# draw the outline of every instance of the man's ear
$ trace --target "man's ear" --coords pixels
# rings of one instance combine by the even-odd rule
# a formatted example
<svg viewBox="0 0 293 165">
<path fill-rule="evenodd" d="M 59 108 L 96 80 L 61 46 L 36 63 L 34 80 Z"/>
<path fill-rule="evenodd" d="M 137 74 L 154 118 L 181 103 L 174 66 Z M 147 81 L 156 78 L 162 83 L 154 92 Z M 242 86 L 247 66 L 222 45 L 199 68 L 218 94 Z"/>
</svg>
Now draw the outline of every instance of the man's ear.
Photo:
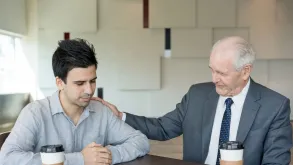
<svg viewBox="0 0 293 165">
<path fill-rule="evenodd" d="M 55 79 L 56 79 L 56 84 L 59 90 L 63 90 L 64 89 L 64 85 L 65 85 L 62 79 L 57 76 Z"/>
<path fill-rule="evenodd" d="M 242 76 L 244 80 L 248 80 L 250 76 L 252 69 L 252 65 L 250 64 L 246 65 L 242 68 Z"/>
</svg>

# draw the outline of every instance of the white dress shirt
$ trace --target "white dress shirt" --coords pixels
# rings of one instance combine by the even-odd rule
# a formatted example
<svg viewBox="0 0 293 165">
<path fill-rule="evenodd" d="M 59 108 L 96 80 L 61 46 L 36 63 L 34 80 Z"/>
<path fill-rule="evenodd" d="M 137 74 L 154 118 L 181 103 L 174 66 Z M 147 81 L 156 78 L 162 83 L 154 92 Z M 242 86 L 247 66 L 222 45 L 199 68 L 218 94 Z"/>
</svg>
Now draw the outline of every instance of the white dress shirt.
<svg viewBox="0 0 293 165">
<path fill-rule="evenodd" d="M 213 125 L 208 154 L 206 160 L 205 159 L 205 164 L 211 165 L 215 165 L 216 163 L 217 156 L 218 152 L 219 140 L 222 121 L 223 116 L 226 108 L 225 101 L 228 97 L 219 96 L 219 100 L 217 106 L 216 112 Z M 231 107 L 231 119 L 230 128 L 229 141 L 235 141 L 236 139 L 239 124 L 242 111 L 244 102 L 249 88 L 250 82 L 250 78 L 248 82 L 246 85 L 243 89 L 238 95 L 231 97 L 233 101 L 233 103 Z"/>
<path fill-rule="evenodd" d="M 226 97 L 220 96 L 219 99 L 217 106 L 216 112 L 213 125 L 208 154 L 206 160 L 205 159 L 205 164 L 212 165 L 216 165 L 216 161 L 218 152 L 219 139 L 222 120 L 226 108 L 225 104 L 225 100 L 229 97 Z M 231 107 L 231 119 L 230 128 L 229 141 L 235 141 L 236 139 L 239 124 L 242 111 L 244 102 L 250 85 L 250 78 L 248 82 L 246 85 L 243 89 L 238 95 L 231 97 L 233 101 L 233 103 Z M 127 114 L 123 113 L 122 120 L 125 121 L 126 119 L 126 115 Z"/>
</svg>

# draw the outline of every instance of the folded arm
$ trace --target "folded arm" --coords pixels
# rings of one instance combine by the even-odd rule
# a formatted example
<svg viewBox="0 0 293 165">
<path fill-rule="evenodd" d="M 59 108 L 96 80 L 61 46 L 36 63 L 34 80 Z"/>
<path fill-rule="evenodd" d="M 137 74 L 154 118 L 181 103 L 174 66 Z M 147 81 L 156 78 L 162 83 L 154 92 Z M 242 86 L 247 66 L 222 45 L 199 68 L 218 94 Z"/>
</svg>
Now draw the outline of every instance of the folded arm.
<svg viewBox="0 0 293 165">
<path fill-rule="evenodd" d="M 108 116 L 109 116 L 108 120 L 107 139 L 106 145 L 110 145 L 108 147 L 110 150 L 112 154 L 112 164 L 116 164 L 118 163 L 130 161 L 137 158 L 145 155 L 149 152 L 150 148 L 149 142 L 146 136 L 141 133 L 141 132 L 134 129 L 124 122 L 116 117 L 111 111 L 107 109 Z"/>
</svg>

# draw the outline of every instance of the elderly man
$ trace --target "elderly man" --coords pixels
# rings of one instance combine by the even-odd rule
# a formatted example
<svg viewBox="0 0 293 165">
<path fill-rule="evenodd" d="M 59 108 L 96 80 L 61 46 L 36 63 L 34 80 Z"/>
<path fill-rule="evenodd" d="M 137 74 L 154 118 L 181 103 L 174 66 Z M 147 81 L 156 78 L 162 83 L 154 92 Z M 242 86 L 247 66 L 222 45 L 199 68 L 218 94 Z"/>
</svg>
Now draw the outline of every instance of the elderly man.
<svg viewBox="0 0 293 165">
<path fill-rule="evenodd" d="M 233 36 L 222 39 L 215 44 L 211 52 L 209 66 L 212 73 L 213 84 L 211 82 L 192 85 L 189 90 L 174 110 L 159 118 L 148 118 L 127 113 L 119 112 L 115 106 L 105 101 L 100 100 L 109 107 L 113 112 L 127 123 L 136 129 L 142 131 L 149 139 L 158 140 L 168 140 L 183 134 L 184 149 L 183 156 L 183 160 L 198 162 L 213 165 L 218 165 L 220 156 L 218 148 L 219 144 L 229 141 L 239 141 L 243 143 L 245 148 L 244 153 L 244 165 L 262 165 L 266 164 L 283 165 L 288 165 L 290 162 L 290 149 L 292 146 L 292 130 L 290 122 L 290 103 L 289 99 L 276 92 L 261 85 L 253 81 L 250 76 L 255 58 L 255 53 L 249 43 L 240 37 Z"/>
</svg>

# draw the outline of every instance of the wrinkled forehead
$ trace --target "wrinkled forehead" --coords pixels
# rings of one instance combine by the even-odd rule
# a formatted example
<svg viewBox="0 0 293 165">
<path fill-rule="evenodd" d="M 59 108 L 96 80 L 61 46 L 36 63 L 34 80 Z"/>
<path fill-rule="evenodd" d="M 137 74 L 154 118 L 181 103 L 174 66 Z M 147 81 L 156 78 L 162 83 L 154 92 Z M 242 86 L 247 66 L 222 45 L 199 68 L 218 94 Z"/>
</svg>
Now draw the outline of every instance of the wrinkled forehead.
<svg viewBox="0 0 293 165">
<path fill-rule="evenodd" d="M 216 59 L 218 60 L 233 61 L 233 63 L 236 59 L 237 51 L 235 48 L 231 47 L 219 47 L 218 49 L 215 49 L 211 52 L 210 56 L 210 60 Z"/>
<path fill-rule="evenodd" d="M 234 70 L 235 56 L 235 52 L 231 50 L 226 50 L 224 51 L 216 51 L 212 53 L 211 54 L 209 62 L 209 66 L 213 69 L 221 71 L 226 70 Z"/>
</svg>

